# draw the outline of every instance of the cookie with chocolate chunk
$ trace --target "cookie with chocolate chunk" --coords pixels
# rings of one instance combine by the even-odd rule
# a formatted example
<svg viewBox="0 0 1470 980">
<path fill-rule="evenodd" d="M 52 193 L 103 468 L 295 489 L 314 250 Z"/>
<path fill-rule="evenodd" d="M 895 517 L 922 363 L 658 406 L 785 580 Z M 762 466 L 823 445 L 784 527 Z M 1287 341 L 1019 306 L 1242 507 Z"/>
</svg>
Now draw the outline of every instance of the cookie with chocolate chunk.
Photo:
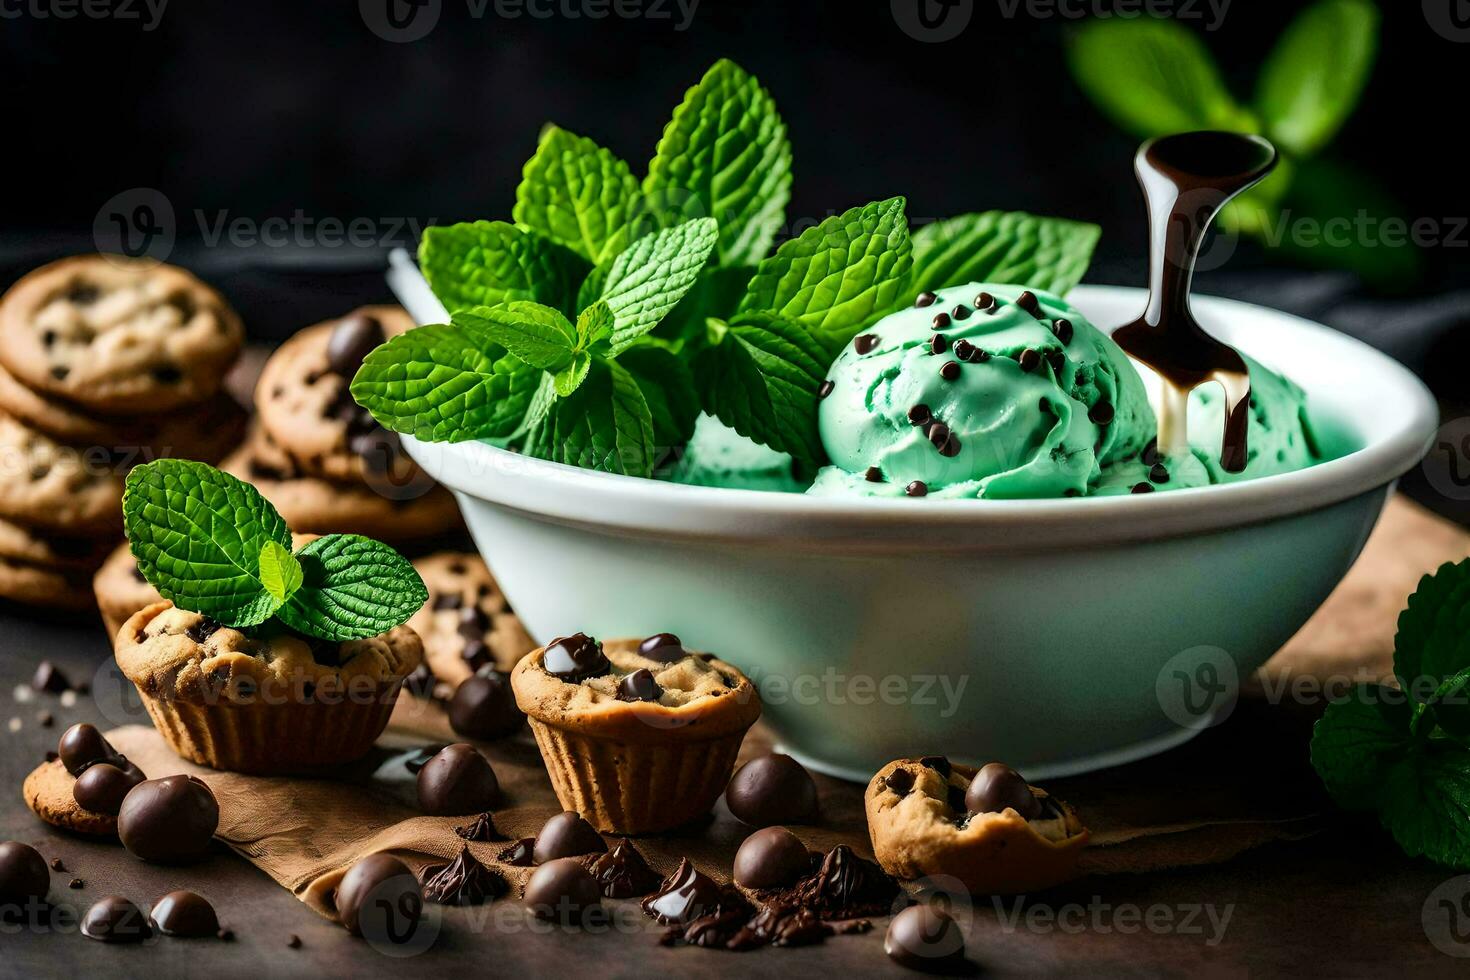
<svg viewBox="0 0 1470 980">
<path fill-rule="evenodd" d="M 270 357 L 257 384 L 256 397 L 261 426 L 304 473 L 330 480 L 365 480 L 379 488 L 403 487 L 423 478 L 414 464 L 401 451 L 397 435 L 380 427 L 368 412 L 352 399 L 348 386 L 365 356 L 389 337 L 412 328 L 413 322 L 402 309 L 390 306 L 371 306 L 358 309 L 337 320 L 324 322 L 297 332 Z"/>
<path fill-rule="evenodd" d="M 35 606 L 66 610 L 84 610 L 92 607 L 93 601 L 89 578 L 86 572 L 27 563 L 0 557 L 0 598 Z"/>
<path fill-rule="evenodd" d="M 75 795 L 76 777 L 69 773 L 59 758 L 41 764 L 25 778 L 21 793 L 27 805 L 38 818 L 51 825 L 77 834 L 94 837 L 115 838 L 117 834 L 117 816 L 89 810 L 78 804 Z"/>
<path fill-rule="evenodd" d="M 27 388 L 101 413 L 156 412 L 204 400 L 215 393 L 244 341 L 240 319 L 217 292 L 183 269 L 150 261 L 89 254 L 61 260 L 26 274 L 0 300 L 0 363 Z"/>
<path fill-rule="evenodd" d="M 429 600 L 408 622 L 423 640 L 428 668 L 438 680 L 455 688 L 482 666 L 491 665 L 506 673 L 535 646 L 479 555 L 461 552 L 440 552 L 413 562 L 429 591 Z"/>
<path fill-rule="evenodd" d="M 5 519 L 0 519 L 0 558 L 54 569 L 89 573 L 99 568 L 107 557 L 113 543 L 112 539 L 100 536 L 80 537 L 43 533 Z"/>
<path fill-rule="evenodd" d="M 60 443 L 0 413 L 0 516 L 18 523 L 70 535 L 114 534 L 122 529 L 121 501 L 126 463 L 101 449 L 81 449 Z"/>
</svg>

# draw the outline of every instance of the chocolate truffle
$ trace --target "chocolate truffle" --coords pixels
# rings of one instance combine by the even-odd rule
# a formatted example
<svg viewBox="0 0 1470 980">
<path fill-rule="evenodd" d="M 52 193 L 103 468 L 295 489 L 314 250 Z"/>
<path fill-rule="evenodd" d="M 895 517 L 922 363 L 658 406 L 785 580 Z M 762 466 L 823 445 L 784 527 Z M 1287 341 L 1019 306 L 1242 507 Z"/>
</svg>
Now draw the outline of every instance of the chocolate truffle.
<svg viewBox="0 0 1470 980">
<path fill-rule="evenodd" d="M 756 831 L 741 844 L 734 858 L 733 877 L 737 884 L 754 889 L 765 889 L 791 884 L 811 871 L 811 859 L 807 848 L 801 840 L 784 827 L 773 826 Z"/>
<path fill-rule="evenodd" d="M 965 795 L 966 809 L 971 813 L 1001 812 L 1012 807 L 1023 818 L 1029 820 L 1039 817 L 1042 811 L 1041 803 L 1034 795 L 1026 781 L 1016 771 L 1001 763 L 990 763 L 981 768 L 970 784 Z"/>
<path fill-rule="evenodd" d="M 573 811 L 565 811 L 549 819 L 544 825 L 536 840 L 533 856 L 536 864 L 544 864 L 560 858 L 607 852 L 607 845 L 599 833 L 579 814 Z"/>
<path fill-rule="evenodd" d="M 744 823 L 757 827 L 796 823 L 811 823 L 816 819 L 818 804 L 815 784 L 809 773 L 791 757 L 781 754 L 770 754 L 752 760 L 740 768 L 731 779 L 726 789 L 726 802 L 731 813 Z"/>
<path fill-rule="evenodd" d="M 659 887 L 661 879 L 651 868 L 641 854 L 627 840 L 619 840 L 608 853 L 587 856 L 583 858 L 584 865 L 598 883 L 605 898 L 627 898 L 649 894 Z"/>
<path fill-rule="evenodd" d="M 485 666 L 459 685 L 448 706 L 449 721 L 454 731 L 461 736 L 485 740 L 493 740 L 513 734 L 525 725 L 526 717 L 516 704 L 508 674 Z"/>
<path fill-rule="evenodd" d="M 119 813 L 124 799 L 133 788 L 144 781 L 144 774 L 128 762 L 125 769 L 108 762 L 99 762 L 88 767 L 76 778 L 73 788 L 73 796 L 78 805 L 91 812 L 115 816 Z"/>
<path fill-rule="evenodd" d="M 537 918 L 569 924 L 580 922 L 590 913 L 601 907 L 601 891 L 597 882 L 577 858 L 559 858 L 539 866 L 532 874 L 524 889 L 524 903 Z"/>
<path fill-rule="evenodd" d="M 194 776 L 176 775 L 139 783 L 126 795 L 118 814 L 118 833 L 125 848 L 136 857 L 151 863 L 181 863 L 196 860 L 206 854 L 219 821 L 219 808 L 214 796 L 205 783 Z"/>
<path fill-rule="evenodd" d="M 45 860 L 36 849 L 24 843 L 12 840 L 0 843 L 0 918 L 4 918 L 6 914 L 23 910 L 31 904 L 45 902 L 49 889 L 49 873 Z"/>
<path fill-rule="evenodd" d="M 103 897 L 86 912 L 81 924 L 81 933 L 89 938 L 108 943 L 135 943 L 144 941 L 152 935 L 152 930 L 145 915 L 139 907 L 126 898 L 114 895 Z"/>
<path fill-rule="evenodd" d="M 378 937 L 402 935 L 404 922 L 399 921 L 400 915 L 416 923 L 423 911 L 423 894 L 418 881 L 403 862 L 385 853 L 374 853 L 360 859 L 348 870 L 336 888 L 335 901 L 339 921 L 351 934 Z"/>
<path fill-rule="evenodd" d="M 467 906 L 482 904 L 504 894 L 508 888 L 506 881 L 499 873 L 487 867 L 474 857 L 466 845 L 450 864 L 430 866 L 424 869 L 422 887 L 425 899 L 438 904 Z"/>
<path fill-rule="evenodd" d="M 660 885 L 658 891 L 643 900 L 640 908 L 662 926 L 682 925 L 717 909 L 723 896 L 720 886 L 711 878 L 698 870 L 686 857 L 679 865 Z"/>
<path fill-rule="evenodd" d="M 445 747 L 419 771 L 417 778 L 417 793 L 421 810 L 428 815 L 461 816 L 473 815 L 496 806 L 502 800 L 497 778 L 488 761 L 472 746 L 466 743 L 457 743 Z"/>
<path fill-rule="evenodd" d="M 154 904 L 151 917 L 153 927 L 165 935 L 187 938 L 210 937 L 217 935 L 220 927 L 216 912 L 212 905 L 200 895 L 186 890 L 176 890 L 165 895 Z"/>
<path fill-rule="evenodd" d="M 643 640 L 639 646 L 638 651 L 641 656 L 666 663 L 672 663 L 688 655 L 680 639 L 677 635 L 665 632 L 652 635 Z"/>
<path fill-rule="evenodd" d="M 74 776 L 78 776 L 88 767 L 99 762 L 108 762 L 120 768 L 124 768 L 124 759 L 93 724 L 81 723 L 70 726 L 62 735 L 58 744 L 58 755 L 67 771 Z"/>
<path fill-rule="evenodd" d="M 907 908 L 896 915 L 890 923 L 884 942 L 885 953 L 895 962 L 908 968 L 925 972 L 952 972 L 964 964 L 964 941 L 960 928 L 950 915 L 930 904 L 924 903 Z"/>
<path fill-rule="evenodd" d="M 557 638 L 546 646 L 542 662 L 545 670 L 551 675 L 570 683 L 605 675 L 611 670 L 611 665 L 598 641 L 581 632 L 567 637 Z"/>
<path fill-rule="evenodd" d="M 362 314 L 353 314 L 339 320 L 332 329 L 328 339 L 327 352 L 328 365 L 334 374 L 351 379 L 360 367 L 365 357 L 386 340 L 382 325 L 376 318 Z"/>
</svg>

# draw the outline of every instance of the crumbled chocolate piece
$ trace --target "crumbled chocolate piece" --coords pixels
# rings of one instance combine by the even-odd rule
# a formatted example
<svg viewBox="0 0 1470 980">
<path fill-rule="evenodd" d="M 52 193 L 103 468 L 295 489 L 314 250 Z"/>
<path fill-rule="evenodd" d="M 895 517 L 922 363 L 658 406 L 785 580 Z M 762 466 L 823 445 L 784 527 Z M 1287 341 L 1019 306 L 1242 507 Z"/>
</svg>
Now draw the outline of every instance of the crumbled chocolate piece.
<svg viewBox="0 0 1470 980">
<path fill-rule="evenodd" d="M 508 885 L 504 877 L 475 859 L 465 845 L 457 857 L 447 865 L 430 866 L 424 869 L 421 878 L 424 898 L 437 904 L 462 906 L 483 904 L 508 892 Z"/>
<path fill-rule="evenodd" d="M 487 842 L 506 841 L 510 839 L 502 834 L 495 825 L 492 814 L 486 812 L 481 814 L 469 824 L 455 828 L 455 834 L 464 840 L 478 842 Z"/>
<path fill-rule="evenodd" d="M 701 872 L 686 858 L 660 885 L 657 891 L 641 903 L 642 910 L 661 925 L 687 924 L 699 917 L 716 910 L 721 902 L 722 890 L 716 882 Z"/>
<path fill-rule="evenodd" d="M 653 871 L 644 858 L 627 840 L 617 842 L 608 853 L 584 856 L 582 860 L 588 871 L 598 883 L 603 895 L 610 898 L 628 898 L 646 895 L 658 889 L 661 882 L 660 877 Z"/>
</svg>

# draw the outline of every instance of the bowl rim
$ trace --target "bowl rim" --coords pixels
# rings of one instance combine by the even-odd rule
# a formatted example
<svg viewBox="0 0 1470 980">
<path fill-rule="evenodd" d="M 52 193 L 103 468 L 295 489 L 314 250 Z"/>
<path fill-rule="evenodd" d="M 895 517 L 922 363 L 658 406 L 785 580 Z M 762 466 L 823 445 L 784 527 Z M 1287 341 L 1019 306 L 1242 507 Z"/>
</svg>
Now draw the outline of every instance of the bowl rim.
<svg viewBox="0 0 1470 980">
<path fill-rule="evenodd" d="M 837 497 L 686 485 L 600 472 L 529 457 L 480 442 L 428 443 L 404 434 L 405 449 L 430 475 L 460 495 L 545 520 L 587 528 L 667 538 L 708 538 L 728 541 L 847 542 L 878 548 L 976 551 L 1081 546 L 1176 537 L 1221 530 L 1319 510 L 1386 486 L 1420 461 L 1428 451 L 1438 424 L 1438 407 L 1424 383 L 1396 360 L 1358 340 L 1302 317 L 1237 300 L 1196 295 L 1195 306 L 1214 315 L 1237 313 L 1270 317 L 1283 329 L 1303 332 L 1360 360 L 1388 395 L 1379 404 L 1403 406 L 1401 416 L 1382 423 L 1381 431 L 1349 453 L 1305 469 L 1231 484 L 1144 495 L 1015 500 Z M 1072 300 L 1143 301 L 1146 291 L 1132 287 L 1078 286 Z"/>
</svg>

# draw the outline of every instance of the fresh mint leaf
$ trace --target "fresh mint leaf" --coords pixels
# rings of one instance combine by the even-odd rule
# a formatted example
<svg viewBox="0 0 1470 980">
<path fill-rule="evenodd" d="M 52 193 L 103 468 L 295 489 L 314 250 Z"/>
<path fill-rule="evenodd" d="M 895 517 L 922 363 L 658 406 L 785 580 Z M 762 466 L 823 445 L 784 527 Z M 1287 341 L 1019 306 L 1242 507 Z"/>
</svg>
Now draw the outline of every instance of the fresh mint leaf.
<svg viewBox="0 0 1470 980">
<path fill-rule="evenodd" d="M 1399 619 L 1395 641 L 1394 672 L 1403 691 L 1418 691 L 1427 684 L 1435 686 L 1470 666 L 1470 559 L 1456 564 L 1445 564 L 1434 574 L 1423 577 Z"/>
<path fill-rule="evenodd" d="M 523 433 L 532 433 L 540 426 L 559 397 L 556 390 L 555 379 L 553 375 L 541 372 L 540 381 L 531 400 L 523 422 Z"/>
<path fill-rule="evenodd" d="M 383 427 L 428 441 L 457 442 L 472 439 L 497 439 L 511 436 L 521 425 L 543 374 L 495 343 L 472 321 L 457 313 L 452 324 L 420 327 L 393 338 L 369 354 L 351 383 L 351 394 Z"/>
<path fill-rule="evenodd" d="M 653 332 L 653 336 L 673 342 L 681 342 L 704 336 L 708 320 L 712 318 L 727 320 L 733 316 L 755 271 L 752 266 L 737 266 L 727 267 L 707 266 L 700 274 L 694 285 L 674 309 L 667 314 Z"/>
<path fill-rule="evenodd" d="M 266 591 L 279 603 L 284 603 L 295 593 L 302 583 L 303 573 L 300 564 L 287 547 L 271 539 L 263 545 L 258 556 L 260 580 Z"/>
<path fill-rule="evenodd" d="M 598 300 L 585 308 L 578 317 L 576 326 L 577 334 L 577 346 L 579 350 L 588 350 L 595 344 L 611 336 L 616 324 L 614 314 L 606 302 Z"/>
<path fill-rule="evenodd" d="M 558 396 L 565 398 L 573 393 L 583 382 L 589 372 L 592 361 L 591 355 L 585 351 L 578 351 L 573 356 L 573 360 L 553 375 L 554 388 Z"/>
<path fill-rule="evenodd" d="M 661 453 L 682 445 L 692 436 L 701 407 L 692 372 L 685 360 L 665 348 L 648 344 L 639 344 L 624 351 L 616 360 L 636 381 L 649 407 L 653 424 L 655 445 Z"/>
<path fill-rule="evenodd" d="M 525 166 L 512 214 L 517 223 L 563 244 L 594 265 L 621 252 L 634 237 L 633 228 L 648 217 L 644 214 L 640 185 L 625 162 L 592 141 L 553 126 L 544 132 L 536 153 Z"/>
<path fill-rule="evenodd" d="M 1411 726 L 1412 710 L 1401 692 L 1376 685 L 1360 685 L 1347 697 L 1329 705 L 1323 717 L 1315 724 L 1310 751 L 1313 766 L 1338 805 L 1351 810 L 1377 810 L 1387 770 L 1409 750 L 1412 744 Z"/>
<path fill-rule="evenodd" d="M 656 459 L 653 422 L 648 404 L 635 378 L 615 361 L 594 360 L 583 384 L 570 395 L 549 405 L 542 421 L 529 432 L 525 451 L 540 458 L 590 469 L 633 476 L 650 476 Z"/>
<path fill-rule="evenodd" d="M 126 481 L 123 502 L 125 529 L 140 572 L 163 596 L 182 608 L 204 614 L 233 627 L 249 627 L 263 622 L 274 613 L 280 601 L 266 589 L 260 565 L 262 550 L 272 543 L 289 548 L 290 531 L 273 506 L 250 485 L 202 463 L 167 458 L 134 467 Z"/>
<path fill-rule="evenodd" d="M 695 360 L 695 374 L 705 410 L 748 438 L 807 462 L 819 463 L 824 457 L 817 425 L 818 390 L 824 381 L 830 358 L 821 343 L 799 324 L 768 312 L 740 314 L 723 329 L 718 342 L 699 352 Z"/>
<path fill-rule="evenodd" d="M 577 347 L 578 335 L 576 327 L 559 311 L 543 305 L 521 301 L 493 307 L 479 307 L 457 313 L 453 318 L 455 325 L 485 337 L 533 367 L 556 372 L 569 364 Z"/>
<path fill-rule="evenodd" d="M 643 185 L 646 196 L 676 209 L 687 217 L 711 216 L 719 222 L 718 260 L 721 265 L 753 265 L 769 252 L 789 201 L 791 178 L 791 150 L 786 128 L 771 97 L 755 78 L 729 60 L 721 60 L 711 67 L 699 83 L 689 89 L 666 128 Z"/>
<path fill-rule="evenodd" d="M 532 301 L 569 312 L 576 295 L 577 285 L 589 271 L 586 260 L 545 236 L 498 221 L 476 222 L 426 228 L 419 250 L 419 265 L 435 294 L 451 313 L 461 309 L 519 301 Z"/>
<path fill-rule="evenodd" d="M 1370 0 L 1321 0 L 1294 19 L 1267 58 L 1258 81 L 1256 105 L 1268 135 L 1287 151 L 1303 156 L 1315 154 L 1331 140 L 1358 104 L 1376 58 L 1380 13 Z"/>
<path fill-rule="evenodd" d="M 339 642 L 374 637 L 406 622 L 428 599 L 427 589 L 409 561 L 388 545 L 359 535 L 331 534 L 308 543 L 296 555 L 304 574 L 302 585 L 277 612 L 277 617 L 292 628 L 315 637 Z"/>
<path fill-rule="evenodd" d="M 931 290 L 973 282 L 1019 283 L 1063 295 L 1084 277 L 1101 232 L 1097 225 L 1018 212 L 993 211 L 959 216 L 927 225 L 913 233 L 913 270 L 910 277 L 912 288 L 899 296 L 900 305 L 906 305 L 918 290 Z"/>
<path fill-rule="evenodd" d="M 639 337 L 652 330 L 692 287 L 716 245 L 718 233 L 717 223 L 711 218 L 701 218 L 639 238 L 614 261 L 603 284 L 601 299 L 613 314 L 615 325 L 610 338 L 610 354 L 615 355 L 628 347 Z"/>
<path fill-rule="evenodd" d="M 773 255 L 761 261 L 740 305 L 740 313 L 765 312 L 798 325 L 819 336 L 830 353 L 840 348 L 866 322 L 892 308 L 905 282 L 913 259 L 903 198 L 897 197 L 853 209 L 830 218 L 781 245 Z"/>
<path fill-rule="evenodd" d="M 1445 866 L 1461 869 L 1470 868 L 1470 777 L 1470 752 L 1457 743 L 1436 739 L 1421 744 L 1388 767 L 1378 788 L 1381 822 L 1409 857 L 1423 857 Z"/>
<path fill-rule="evenodd" d="M 1211 55 L 1196 35 L 1182 24 L 1170 19 L 1147 17 L 1135 19 L 1097 19 L 1078 26 L 1067 48 L 1068 63 L 1075 80 L 1092 101 L 1119 126 L 1143 139 L 1168 133 L 1205 129 L 1254 131 L 1256 125 L 1250 113 L 1238 106 L 1226 87 Z"/>
</svg>

